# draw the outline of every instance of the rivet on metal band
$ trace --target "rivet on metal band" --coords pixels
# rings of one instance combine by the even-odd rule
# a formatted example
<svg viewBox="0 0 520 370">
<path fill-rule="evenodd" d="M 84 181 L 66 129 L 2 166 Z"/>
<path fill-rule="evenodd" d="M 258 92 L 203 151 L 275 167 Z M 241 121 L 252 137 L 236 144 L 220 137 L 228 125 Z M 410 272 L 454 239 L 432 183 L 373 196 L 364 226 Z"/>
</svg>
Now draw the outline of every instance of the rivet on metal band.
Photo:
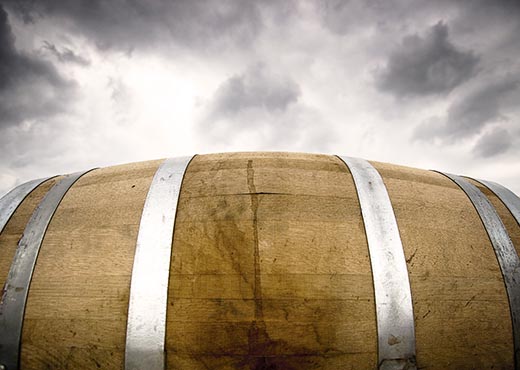
<svg viewBox="0 0 520 370">
<path fill-rule="evenodd" d="M 27 182 L 18 186 L 3 196 L 0 200 L 0 234 L 3 230 L 3 229 L 11 217 L 19 206 L 28 195 L 37 187 L 44 182 L 51 178 L 41 178 L 43 179 L 38 179 Z"/>
<path fill-rule="evenodd" d="M 508 209 L 516 220 L 520 226 L 520 198 L 511 191 L 505 187 L 497 183 L 491 181 L 476 179 L 474 180 L 484 185 L 496 195 Z"/>
<path fill-rule="evenodd" d="M 84 174 L 90 171 L 85 171 L 65 176 L 49 190 L 33 213 L 25 228 L 23 235 L 18 244 L 0 302 L 0 364 L 9 370 L 17 370 L 19 366 L 19 358 L 22 329 L 27 297 L 35 265 L 43 239 L 51 219 L 64 196 L 73 184 Z"/>
<path fill-rule="evenodd" d="M 520 298 L 520 260 L 506 229 L 495 209 L 486 196 L 474 185 L 459 176 L 446 173 L 439 172 L 453 181 L 464 191 L 474 206 L 483 223 L 494 250 L 501 269 L 508 296 L 513 328 L 515 363 L 515 369 L 520 369 Z"/>
<path fill-rule="evenodd" d="M 185 171 L 192 157 L 166 159 L 161 165 L 156 172 L 147 195 L 140 223 L 135 254 L 131 283 L 126 337 L 125 364 L 125 370 L 163 370 L 165 361 L 165 343 L 167 299 L 171 252 L 175 219 L 180 190 Z"/>
<path fill-rule="evenodd" d="M 374 285 L 378 339 L 378 369 L 385 370 L 416 370 L 415 336 L 414 319 L 411 292 L 406 262 L 398 227 L 392 205 L 382 178 L 375 168 L 367 160 L 338 156 L 348 166 L 353 178 L 359 200 L 368 243 Z"/>
</svg>

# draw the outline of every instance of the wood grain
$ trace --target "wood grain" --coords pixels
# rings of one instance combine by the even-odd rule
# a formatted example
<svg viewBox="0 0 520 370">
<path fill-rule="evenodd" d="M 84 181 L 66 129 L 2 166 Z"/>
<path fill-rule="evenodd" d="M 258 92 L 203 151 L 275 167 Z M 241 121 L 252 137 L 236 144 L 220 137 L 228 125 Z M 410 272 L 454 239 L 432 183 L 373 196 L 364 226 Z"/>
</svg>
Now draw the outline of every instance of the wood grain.
<svg viewBox="0 0 520 370">
<path fill-rule="evenodd" d="M 377 368 L 377 337 L 373 286 L 367 243 L 354 183 L 346 166 L 335 156 L 298 153 L 253 153 L 202 154 L 193 159 L 184 178 L 173 240 L 167 316 L 166 351 L 168 369 L 373 369 Z M 67 193 L 53 218 L 44 239 L 30 289 L 23 330 L 21 358 L 22 369 L 122 369 L 131 272 L 141 212 L 154 173 L 162 160 L 98 169 L 82 177 Z M 417 358 L 419 369 L 513 369 L 512 329 L 505 287 L 494 252 L 479 217 L 467 196 L 450 180 L 434 172 L 374 162 L 386 185 L 395 211 L 406 258 L 411 283 L 417 342 Z M 18 240 L 30 215 L 53 181 L 46 182 L 34 191 L 17 210 L 0 237 L 0 277 L 4 281 Z M 518 249 L 520 242 L 520 228 L 499 200 L 480 186 L 495 206 Z"/>
<path fill-rule="evenodd" d="M 520 226 L 514 217 L 509 210 L 495 194 L 486 187 L 478 182 L 471 179 L 466 179 L 476 186 L 483 192 L 490 201 L 499 215 L 507 231 L 509 236 L 515 247 L 518 254 L 520 254 Z"/>
<path fill-rule="evenodd" d="M 335 369 L 339 368 L 370 369 L 375 368 L 377 342 L 370 266 L 358 201 L 350 174 L 337 158 L 323 155 L 264 153 L 243 153 L 198 156 L 192 162 L 185 177 L 176 224 L 171 270 L 167 335 L 167 359 L 169 369 Z"/>
<path fill-rule="evenodd" d="M 512 328 L 507 296 L 500 269 L 491 243 L 476 211 L 464 192 L 454 183 L 443 175 L 433 172 L 380 163 L 373 163 L 384 179 L 393 205 L 402 240 L 410 277 L 415 318 L 417 349 L 417 361 L 420 368 L 435 369 L 513 369 L 513 351 Z"/>
<path fill-rule="evenodd" d="M 35 209 L 41 201 L 47 192 L 61 177 L 55 177 L 44 182 L 32 191 L 22 202 L 13 214 L 0 235 L 0 285 L 4 286 L 12 262 L 14 257 L 18 242 L 21 238 L 27 223 Z"/>
<path fill-rule="evenodd" d="M 90 369 L 94 368 L 119 369 L 123 368 L 126 324 L 130 281 L 138 227 L 145 198 L 151 181 L 160 161 L 155 161 L 95 170 L 80 178 L 66 194 L 53 217 L 43 241 L 29 292 L 22 336 L 21 369 Z"/>
</svg>

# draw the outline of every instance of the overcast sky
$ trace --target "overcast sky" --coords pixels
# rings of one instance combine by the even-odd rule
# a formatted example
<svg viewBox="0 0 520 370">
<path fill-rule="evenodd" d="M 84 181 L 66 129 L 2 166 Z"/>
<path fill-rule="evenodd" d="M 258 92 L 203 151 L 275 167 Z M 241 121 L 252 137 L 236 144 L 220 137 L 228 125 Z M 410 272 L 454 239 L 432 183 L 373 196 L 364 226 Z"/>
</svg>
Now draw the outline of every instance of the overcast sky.
<svg viewBox="0 0 520 370">
<path fill-rule="evenodd" d="M 208 1 L 121 0 L 107 1 L 0 0 L 0 195 L 21 182 L 44 176 L 73 172 L 86 168 L 198 153 L 265 150 L 296 151 L 340 154 L 496 180 L 520 195 L 520 0 L 416 1 L 361 0 L 357 1 L 256 1 L 230 0 Z"/>
</svg>

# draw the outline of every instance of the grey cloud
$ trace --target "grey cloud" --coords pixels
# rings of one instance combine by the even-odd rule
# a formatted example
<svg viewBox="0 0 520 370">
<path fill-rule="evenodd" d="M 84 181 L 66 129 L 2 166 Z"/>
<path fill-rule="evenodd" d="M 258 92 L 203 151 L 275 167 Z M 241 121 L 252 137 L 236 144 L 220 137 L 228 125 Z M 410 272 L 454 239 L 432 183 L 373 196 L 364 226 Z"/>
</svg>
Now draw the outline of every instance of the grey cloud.
<svg viewBox="0 0 520 370">
<path fill-rule="evenodd" d="M 508 94 L 516 90 L 519 85 L 519 81 L 506 78 L 504 80 L 490 83 L 460 99 L 449 108 L 447 124 L 444 130 L 443 134 L 451 137 L 464 136 L 477 132 L 487 124 L 503 117 L 501 110 L 504 101 Z"/>
<path fill-rule="evenodd" d="M 446 117 L 442 118 L 433 118 L 424 123 L 416 129 L 414 135 L 415 139 L 428 140 L 432 140 L 438 138 L 444 141 L 452 142 L 479 134 L 488 124 L 508 118 L 504 111 L 515 107 L 517 103 L 514 98 L 518 93 L 518 89 L 520 81 L 509 76 L 506 76 L 496 81 L 484 81 L 476 88 L 455 100 L 448 109 Z"/>
<path fill-rule="evenodd" d="M 231 116 L 239 112 L 249 109 L 259 109 L 269 111 L 282 111 L 287 109 L 288 105 L 297 101 L 300 94 L 300 88 L 295 82 L 285 76 L 274 73 L 261 65 L 257 65 L 251 68 L 243 74 L 231 77 L 220 86 L 215 93 L 212 109 L 212 117 L 220 117 Z"/>
<path fill-rule="evenodd" d="M 111 98 L 113 102 L 118 103 L 123 103 L 128 102 L 130 98 L 130 94 L 128 88 L 120 77 L 109 77 L 106 86 L 111 92 Z"/>
<path fill-rule="evenodd" d="M 449 39 L 448 26 L 440 22 L 430 28 L 424 36 L 414 35 L 404 37 L 399 48 L 390 55 L 385 67 L 376 74 L 376 85 L 383 91 L 391 93 L 398 97 L 411 96 L 421 96 L 433 94 L 448 93 L 474 75 L 479 58 L 470 51 L 459 50 Z"/>
<path fill-rule="evenodd" d="M 134 104 L 134 101 L 131 90 L 121 76 L 115 76 L 113 77 L 109 77 L 107 81 L 106 87 L 110 93 L 112 110 L 114 115 L 113 117 L 114 123 L 117 123 L 118 125 L 127 126 L 135 120 L 132 109 L 128 109 Z"/>
<path fill-rule="evenodd" d="M 369 18 L 372 18 L 369 9 L 373 3 L 368 1 L 365 3 L 358 1 L 326 0 L 319 2 L 318 12 L 322 19 L 324 26 L 331 30 L 333 32 L 339 34 L 345 34 L 353 28 Z"/>
<path fill-rule="evenodd" d="M 456 5 L 459 9 L 458 16 L 455 23 L 456 24 L 473 32 L 480 30 L 482 26 L 490 23 L 494 23 L 497 21 L 520 24 L 520 19 L 518 18 L 520 14 L 520 2 L 516 0 L 496 0 L 492 1 L 484 0 L 465 0 L 456 2 Z M 445 0 L 442 5 L 449 4 L 453 4 L 453 2 Z"/>
<path fill-rule="evenodd" d="M 214 46 L 218 50 L 231 44 L 246 47 L 255 39 L 262 27 L 261 8 L 270 2 L 254 2 L 235 0 L 225 2 L 180 0 L 176 1 L 146 0 L 117 1 L 49 0 L 34 1 L 30 0 L 11 0 L 6 2 L 25 22 L 35 22 L 42 18 L 51 17 L 74 33 L 87 37 L 101 49 L 112 49 L 132 52 L 136 48 L 150 49 L 159 44 L 163 47 L 169 44 L 180 45 L 203 49 Z"/>
<path fill-rule="evenodd" d="M 10 26 L 7 13 L 0 4 L 0 128 L 19 123 L 25 120 L 36 119 L 40 120 L 65 110 L 66 103 L 74 90 L 74 84 L 62 77 L 51 63 L 39 59 L 35 56 L 20 52 L 15 47 L 15 39 Z"/>
<path fill-rule="evenodd" d="M 260 63 L 247 69 L 244 73 L 233 76 L 223 82 L 216 90 L 210 102 L 206 103 L 204 116 L 198 123 L 198 127 L 203 130 L 205 134 L 225 139 L 229 133 L 247 130 L 253 128 L 268 127 L 275 124 L 284 125 L 287 111 L 298 101 L 300 94 L 300 89 L 297 83 L 288 77 L 273 71 Z"/>
<path fill-rule="evenodd" d="M 342 35 L 346 35 L 360 27 L 369 27 L 377 30 L 390 29 L 405 29 L 412 22 L 435 18 L 442 19 L 455 18 L 456 20 L 453 25 L 478 30 L 482 23 L 493 22 L 497 19 L 508 19 L 518 22 L 518 16 L 520 12 L 520 3 L 516 0 L 461 0 L 457 1 L 447 0 L 430 1 L 426 0 L 395 0 L 391 1 L 379 0 L 324 0 L 317 2 L 318 12 L 324 26 L 333 32 Z"/>
<path fill-rule="evenodd" d="M 324 26 L 335 34 L 344 35 L 355 32 L 360 28 L 380 28 L 384 29 L 397 24 L 402 25 L 402 23 L 411 13 L 416 17 L 426 14 L 430 14 L 438 8 L 437 2 L 416 0 L 412 2 L 408 0 L 395 0 L 391 1 L 379 0 L 324 0 L 316 2 L 317 12 Z"/>
<path fill-rule="evenodd" d="M 300 99 L 302 93 L 298 84 L 284 73 L 280 72 L 260 63 L 239 74 L 231 77 L 224 81 L 216 90 L 210 101 L 202 104 L 203 113 L 197 124 L 197 129 L 207 141 L 228 144 L 236 141 L 238 137 L 247 140 L 255 139 L 250 144 L 251 149 L 279 148 L 288 146 L 294 149 L 300 149 L 304 148 L 325 151 L 336 139 L 335 132 L 327 123 L 318 111 L 304 104 Z M 329 128 L 324 131 L 323 127 Z"/>
<path fill-rule="evenodd" d="M 474 148 L 473 151 L 475 154 L 481 157 L 492 157 L 497 155 L 508 151 L 512 147 L 513 141 L 511 134 L 505 129 L 500 127 L 496 127 L 491 131 L 485 134 L 479 139 Z"/>
<path fill-rule="evenodd" d="M 72 50 L 70 48 L 64 47 L 60 50 L 51 42 L 45 41 L 43 47 L 43 49 L 47 51 L 58 59 L 60 62 L 77 64 L 82 66 L 86 66 L 90 65 L 90 60 L 76 53 Z"/>
</svg>

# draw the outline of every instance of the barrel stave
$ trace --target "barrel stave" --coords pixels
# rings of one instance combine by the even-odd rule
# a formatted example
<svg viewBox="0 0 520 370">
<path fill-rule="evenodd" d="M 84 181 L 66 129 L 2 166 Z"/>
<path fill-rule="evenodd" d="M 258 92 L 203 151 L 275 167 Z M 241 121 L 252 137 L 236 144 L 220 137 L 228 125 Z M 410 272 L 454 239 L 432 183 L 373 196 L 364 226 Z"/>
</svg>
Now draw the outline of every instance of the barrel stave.
<svg viewBox="0 0 520 370">
<path fill-rule="evenodd" d="M 373 285 L 367 242 L 356 189 L 348 169 L 336 156 L 299 153 L 252 153 L 199 154 L 189 165 L 183 182 L 176 221 L 170 269 L 166 335 L 167 369 L 255 369 L 264 368 L 305 369 L 374 369 L 377 365 L 377 335 Z M 136 241 L 144 202 L 153 177 L 162 160 L 98 169 L 82 177 L 66 194 L 49 226 L 40 251 L 29 292 L 23 329 L 21 357 L 22 369 L 123 368 L 129 289 Z M 407 262 L 414 310 L 418 367 L 432 369 L 513 368 L 513 337 L 507 294 L 496 256 L 477 212 L 463 191 L 449 179 L 439 173 L 382 163 L 372 162 L 383 178 L 393 206 Z M 58 178 L 54 178 L 37 187 L 23 202 L 0 235 L 0 283 L 4 282 L 17 244 L 27 222 L 40 200 Z M 500 215 L 517 250 L 520 246 L 520 227 L 497 197 L 485 187 L 470 180 L 486 194 Z"/>
<path fill-rule="evenodd" d="M 418 365 L 430 369 L 444 369 L 448 368 L 467 369 L 477 368 L 482 369 L 494 368 L 513 369 L 513 347 L 512 328 L 507 295 L 499 266 L 489 239 L 477 212 L 463 191 L 449 179 L 442 175 L 434 172 L 381 163 L 373 163 L 381 174 L 387 187 L 397 220 L 407 261 L 414 308 Z"/>
<path fill-rule="evenodd" d="M 371 274 L 367 246 L 353 182 L 346 168 L 335 157 L 319 155 L 280 156 L 276 153 L 248 154 L 197 156 L 188 169 L 183 185 L 174 239 L 170 286 L 170 306 L 167 329 L 167 354 L 168 368 L 251 369 L 265 367 L 292 369 L 320 368 L 329 369 L 351 366 L 360 369 L 370 369 L 376 366 L 377 343 Z M 188 288 L 178 281 L 181 277 L 193 281 Z"/>
<path fill-rule="evenodd" d="M 54 369 L 91 368 L 119 369 L 123 367 L 126 324 L 130 281 L 138 227 L 145 198 L 152 178 L 161 160 L 94 170 L 78 180 L 65 195 L 48 228 L 40 252 L 29 292 L 22 335 L 21 369 L 44 369 L 50 367 Z"/>
</svg>

